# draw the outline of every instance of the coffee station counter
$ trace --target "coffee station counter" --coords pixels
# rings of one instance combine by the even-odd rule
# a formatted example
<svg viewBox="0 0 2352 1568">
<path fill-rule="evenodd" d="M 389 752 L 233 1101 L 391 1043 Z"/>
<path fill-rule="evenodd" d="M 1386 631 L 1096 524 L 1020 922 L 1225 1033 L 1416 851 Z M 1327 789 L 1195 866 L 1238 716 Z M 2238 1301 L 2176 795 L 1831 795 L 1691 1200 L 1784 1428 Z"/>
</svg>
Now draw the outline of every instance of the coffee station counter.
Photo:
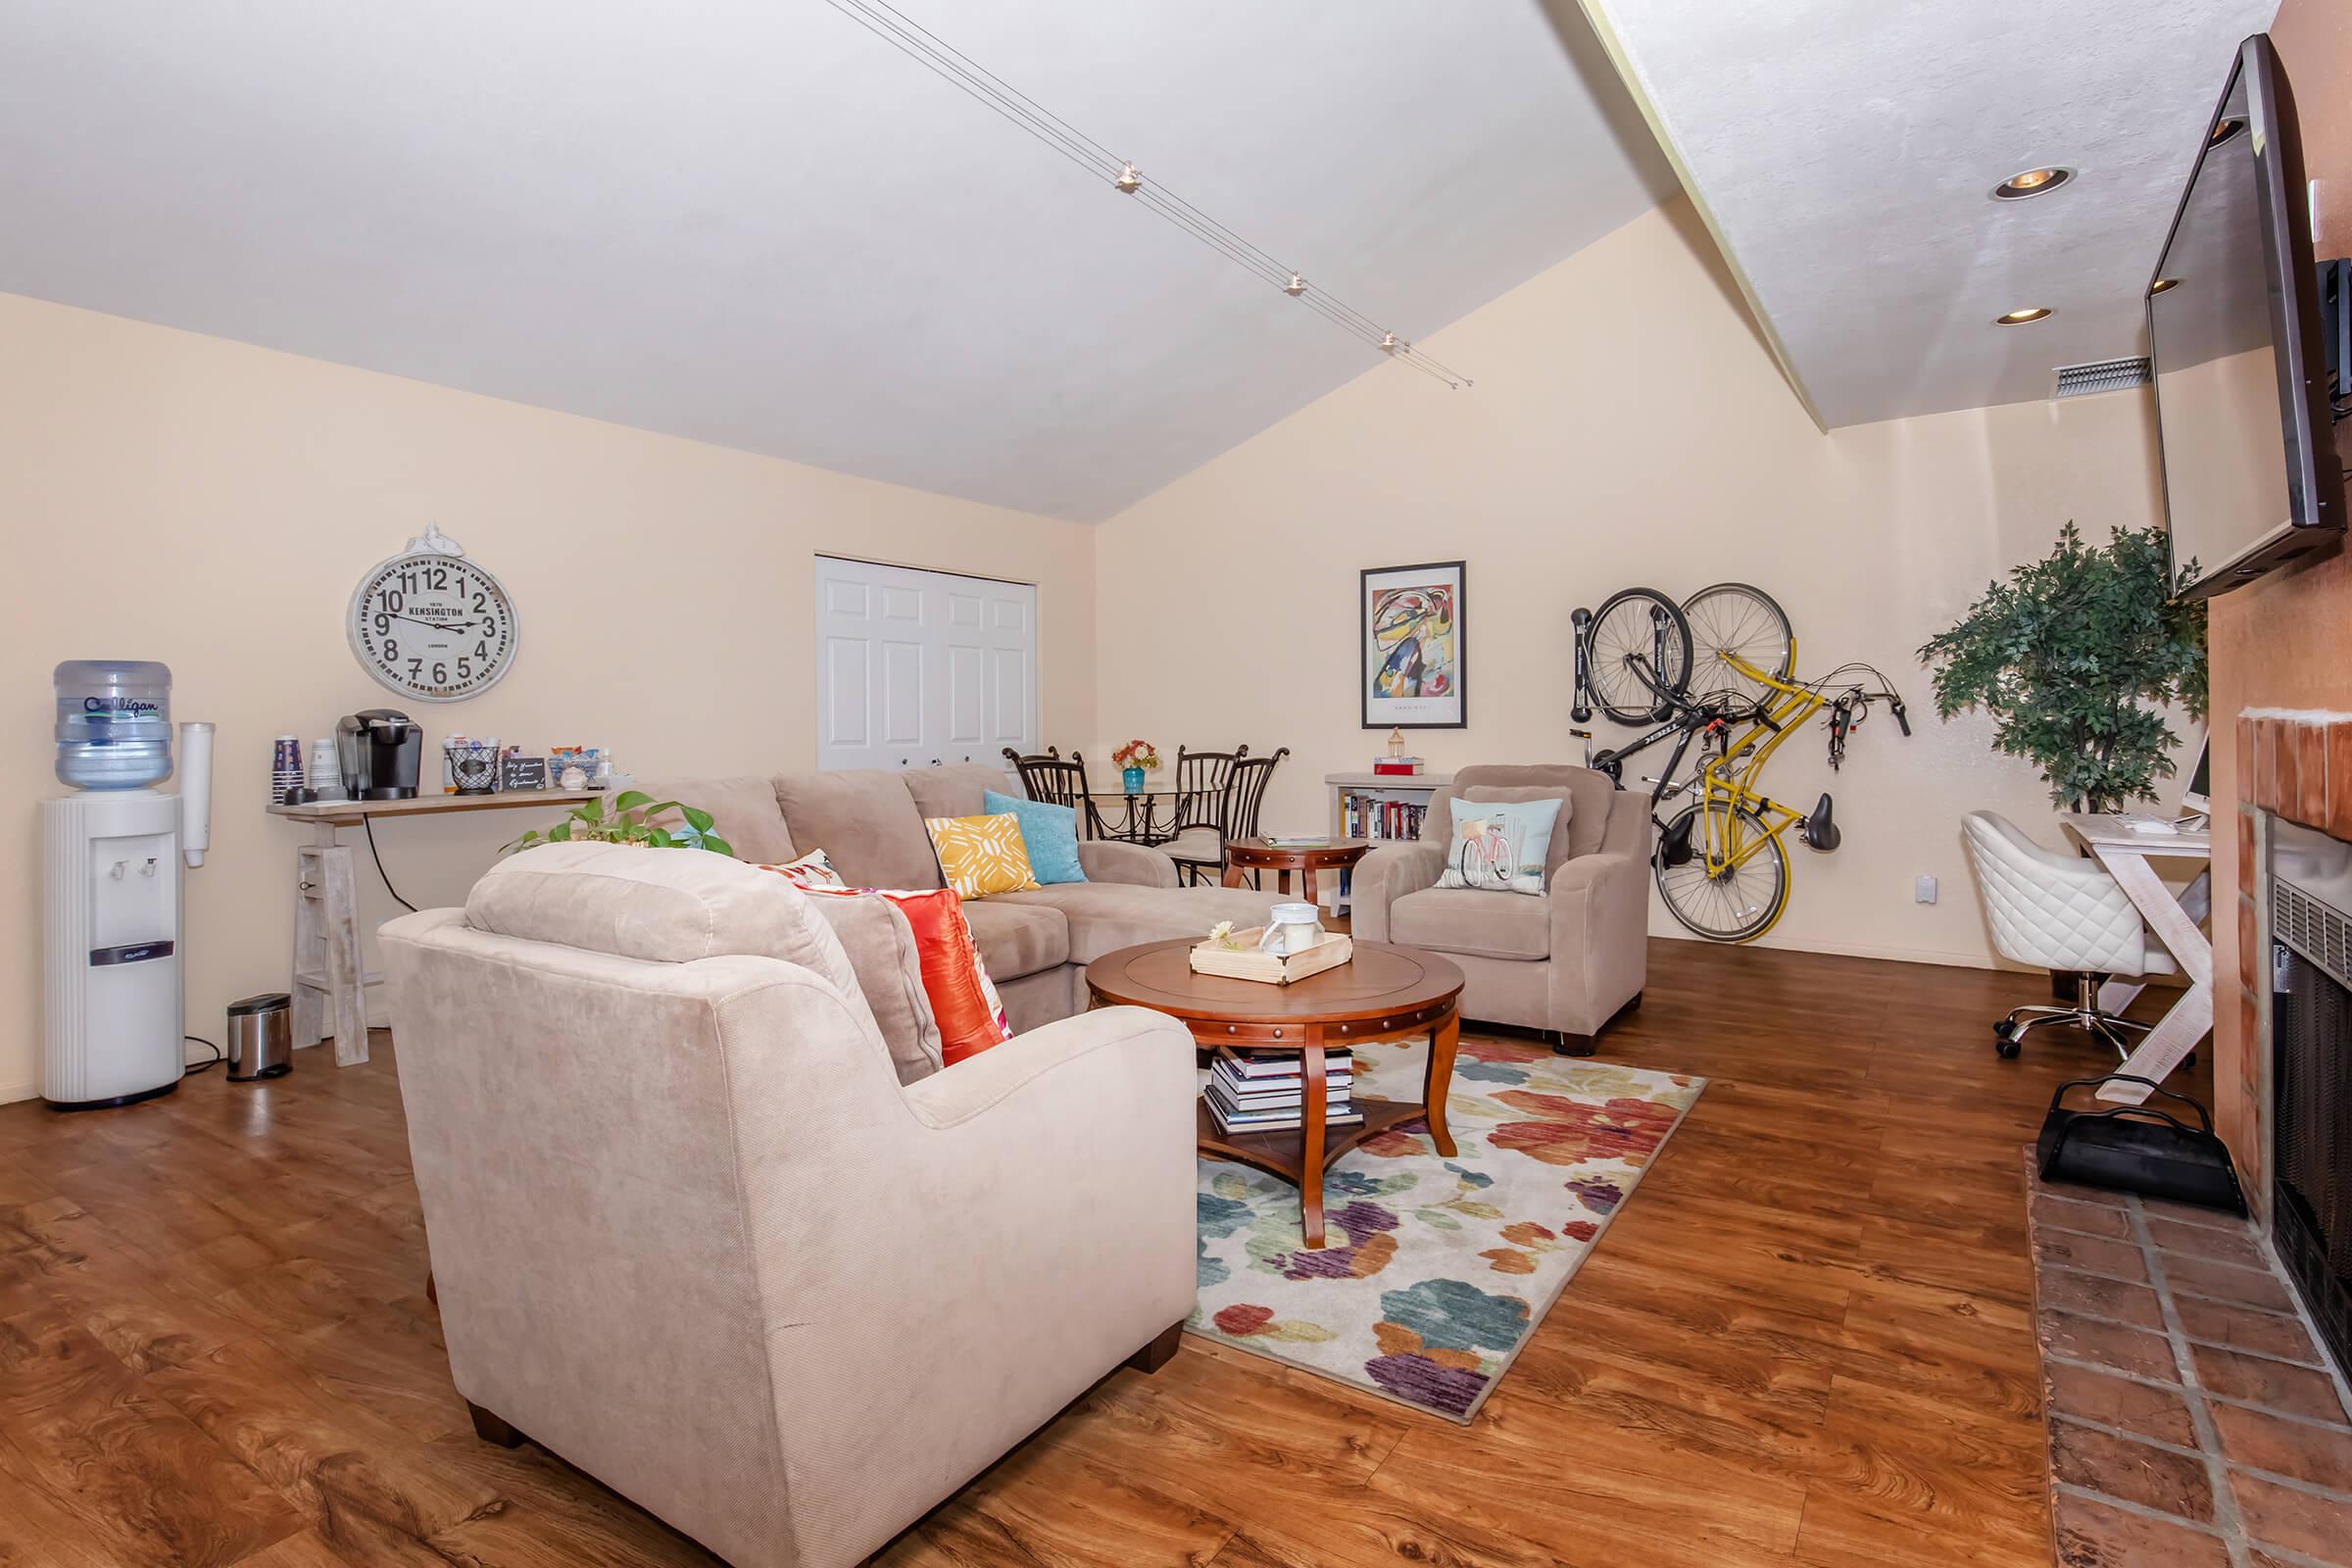
<svg viewBox="0 0 2352 1568">
<path fill-rule="evenodd" d="M 548 789 L 544 790 L 517 790 L 481 795 L 432 794 L 401 799 L 325 801 L 269 807 L 269 813 L 295 820 L 336 826 L 358 825 L 364 818 L 574 804 L 601 797 L 607 791 Z"/>
<path fill-rule="evenodd" d="M 405 798 L 325 801 L 269 806 L 270 814 L 314 826 L 314 842 L 298 849 L 291 1033 L 295 1046 L 308 1046 L 331 1034 L 338 1067 L 368 1059 L 364 986 L 375 977 L 363 971 L 355 874 L 350 849 L 339 843 L 338 830 L 379 817 L 439 815 L 491 809 L 564 807 L 604 796 L 600 790 L 517 789 L 484 794 L 423 794 Z"/>
</svg>

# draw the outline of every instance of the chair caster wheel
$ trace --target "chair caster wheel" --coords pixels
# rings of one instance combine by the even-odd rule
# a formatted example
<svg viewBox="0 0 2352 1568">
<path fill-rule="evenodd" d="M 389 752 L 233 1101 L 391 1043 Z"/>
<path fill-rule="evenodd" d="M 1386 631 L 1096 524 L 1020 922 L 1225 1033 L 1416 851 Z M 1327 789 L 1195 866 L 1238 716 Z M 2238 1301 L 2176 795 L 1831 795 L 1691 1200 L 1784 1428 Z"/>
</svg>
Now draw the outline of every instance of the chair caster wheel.
<svg viewBox="0 0 2352 1568">
<path fill-rule="evenodd" d="M 1996 1053 L 2001 1059 L 2016 1059 L 2022 1053 L 2022 1040 L 2014 1034 L 2011 1025 L 2004 1021 L 1995 1023 L 1993 1027 Z"/>
</svg>

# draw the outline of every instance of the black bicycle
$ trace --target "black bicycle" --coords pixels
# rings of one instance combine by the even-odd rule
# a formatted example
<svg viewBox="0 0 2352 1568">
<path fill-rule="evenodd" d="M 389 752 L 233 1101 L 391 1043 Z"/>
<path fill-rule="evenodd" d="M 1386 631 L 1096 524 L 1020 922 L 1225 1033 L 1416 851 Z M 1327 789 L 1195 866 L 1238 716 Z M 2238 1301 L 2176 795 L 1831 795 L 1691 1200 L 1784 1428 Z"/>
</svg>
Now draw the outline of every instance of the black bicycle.
<svg viewBox="0 0 2352 1568">
<path fill-rule="evenodd" d="M 1750 721 L 1765 710 L 1793 666 L 1794 639 L 1788 615 L 1768 594 L 1747 584 L 1725 582 L 1703 588 L 1679 606 L 1657 590 L 1636 587 L 1612 595 L 1597 611 L 1572 612 L 1576 655 L 1575 725 L 1589 724 L 1596 709 L 1618 724 L 1655 726 L 1626 744 L 1593 750 L 1591 730 L 1573 727 L 1570 733 L 1587 742 L 1586 763 L 1623 786 L 1626 760 L 1655 746 L 1674 743 L 1667 765 L 1653 782 L 1652 805 L 1663 799 L 1693 745 L 1719 752 L 1734 725 Z"/>
</svg>

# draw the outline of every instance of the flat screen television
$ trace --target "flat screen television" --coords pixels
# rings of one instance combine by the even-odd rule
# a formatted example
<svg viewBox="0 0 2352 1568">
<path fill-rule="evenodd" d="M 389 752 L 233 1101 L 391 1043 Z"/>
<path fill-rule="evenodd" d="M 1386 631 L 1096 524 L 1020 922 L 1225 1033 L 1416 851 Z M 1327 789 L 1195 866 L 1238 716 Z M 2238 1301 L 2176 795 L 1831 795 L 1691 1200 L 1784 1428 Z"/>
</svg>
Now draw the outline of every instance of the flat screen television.
<svg viewBox="0 0 2352 1568">
<path fill-rule="evenodd" d="M 2236 587 L 2292 559 L 2335 551 L 2344 530 L 2344 473 L 2332 439 L 2304 171 L 2294 107 L 2285 74 L 2266 34 L 2244 40 L 2206 132 L 2150 283 L 2146 303 L 2175 588 L 2182 597 L 2204 597 Z"/>
</svg>

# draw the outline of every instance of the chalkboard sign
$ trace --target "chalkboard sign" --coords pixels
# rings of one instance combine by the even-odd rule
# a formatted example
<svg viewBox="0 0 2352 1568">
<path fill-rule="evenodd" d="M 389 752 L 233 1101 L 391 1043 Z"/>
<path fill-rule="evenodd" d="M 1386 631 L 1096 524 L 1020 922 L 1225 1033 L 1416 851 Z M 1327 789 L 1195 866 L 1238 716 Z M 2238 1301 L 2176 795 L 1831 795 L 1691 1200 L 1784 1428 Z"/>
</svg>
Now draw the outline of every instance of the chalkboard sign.
<svg viewBox="0 0 2352 1568">
<path fill-rule="evenodd" d="M 549 787 L 547 759 L 543 757 L 518 757 L 510 756 L 502 759 L 499 788 L 503 791 L 543 791 Z"/>
</svg>

